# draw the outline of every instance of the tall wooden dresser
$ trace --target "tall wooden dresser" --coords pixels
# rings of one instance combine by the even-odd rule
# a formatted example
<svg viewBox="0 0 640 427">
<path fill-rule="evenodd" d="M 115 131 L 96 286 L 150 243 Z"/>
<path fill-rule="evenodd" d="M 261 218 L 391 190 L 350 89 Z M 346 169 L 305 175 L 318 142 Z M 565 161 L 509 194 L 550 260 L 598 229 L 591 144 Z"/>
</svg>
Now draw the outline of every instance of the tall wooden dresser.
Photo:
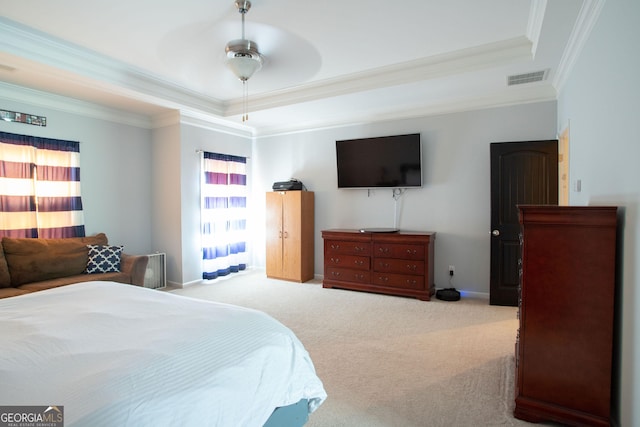
<svg viewBox="0 0 640 427">
<path fill-rule="evenodd" d="M 548 421 L 577 426 L 610 426 L 610 420 L 616 255 L 617 207 L 518 206 L 521 228 L 521 280 L 519 310 L 519 328 L 516 349 L 515 417 L 531 422 Z"/>
</svg>

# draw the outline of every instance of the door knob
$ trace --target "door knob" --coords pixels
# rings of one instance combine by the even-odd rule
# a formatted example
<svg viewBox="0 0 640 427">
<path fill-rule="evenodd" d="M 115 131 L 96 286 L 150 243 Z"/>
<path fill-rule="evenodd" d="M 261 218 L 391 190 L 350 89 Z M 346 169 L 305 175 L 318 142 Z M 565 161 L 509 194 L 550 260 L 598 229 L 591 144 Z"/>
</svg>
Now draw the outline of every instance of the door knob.
<svg viewBox="0 0 640 427">
<path fill-rule="evenodd" d="M 491 232 L 492 235 L 497 237 L 498 236 L 500 235 L 500 231 L 496 229 Z"/>
</svg>

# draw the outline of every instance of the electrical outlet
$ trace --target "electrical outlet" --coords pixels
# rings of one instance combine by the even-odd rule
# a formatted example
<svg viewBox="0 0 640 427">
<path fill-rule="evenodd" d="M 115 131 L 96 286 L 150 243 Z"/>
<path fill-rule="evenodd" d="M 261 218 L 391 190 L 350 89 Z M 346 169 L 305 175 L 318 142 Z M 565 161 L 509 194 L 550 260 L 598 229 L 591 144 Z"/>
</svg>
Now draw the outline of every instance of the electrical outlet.
<svg viewBox="0 0 640 427">
<path fill-rule="evenodd" d="M 449 265 L 449 275 L 452 276 L 454 275 L 455 270 L 455 266 L 453 265 Z"/>
</svg>

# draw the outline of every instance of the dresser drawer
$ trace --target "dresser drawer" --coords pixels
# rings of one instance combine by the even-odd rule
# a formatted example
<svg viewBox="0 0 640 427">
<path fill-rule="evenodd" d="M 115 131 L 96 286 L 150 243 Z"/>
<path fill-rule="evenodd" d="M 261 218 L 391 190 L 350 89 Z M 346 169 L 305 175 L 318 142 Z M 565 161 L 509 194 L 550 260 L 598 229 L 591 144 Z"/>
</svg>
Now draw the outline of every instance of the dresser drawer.
<svg viewBox="0 0 640 427">
<path fill-rule="evenodd" d="M 370 257 L 364 256 L 346 255 L 338 253 L 330 253 L 325 259 L 325 267 L 328 268 L 335 267 L 355 269 L 362 270 L 370 270 Z"/>
<path fill-rule="evenodd" d="M 325 240 L 324 243 L 326 253 L 348 254 L 366 256 L 371 256 L 371 243 L 367 242 L 348 241 L 336 240 Z"/>
<path fill-rule="evenodd" d="M 339 268 L 327 267 L 325 270 L 325 280 L 359 283 L 365 284 L 370 283 L 370 272 L 366 271 L 356 270 L 344 268 Z"/>
<path fill-rule="evenodd" d="M 420 275 L 424 275 L 425 271 L 425 263 L 422 261 L 388 258 L 374 258 L 374 271 L 379 272 L 402 273 Z"/>
<path fill-rule="evenodd" d="M 382 243 L 374 243 L 373 254 L 376 257 L 408 259 L 425 259 L 425 249 L 423 245 L 404 244 Z"/>
<path fill-rule="evenodd" d="M 424 276 L 409 275 L 401 274 L 386 273 L 374 272 L 372 278 L 372 283 L 377 285 L 396 288 L 416 290 L 423 290 L 425 280 Z"/>
</svg>

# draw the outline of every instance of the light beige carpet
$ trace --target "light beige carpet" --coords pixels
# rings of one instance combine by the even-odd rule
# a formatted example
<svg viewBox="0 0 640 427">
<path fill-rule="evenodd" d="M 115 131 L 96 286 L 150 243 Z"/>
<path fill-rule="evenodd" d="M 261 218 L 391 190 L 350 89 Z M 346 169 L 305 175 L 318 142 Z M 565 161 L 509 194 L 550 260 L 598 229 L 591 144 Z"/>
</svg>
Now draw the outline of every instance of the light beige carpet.
<svg viewBox="0 0 640 427">
<path fill-rule="evenodd" d="M 252 270 L 221 280 L 170 291 L 176 294 L 234 304 L 261 310 L 273 316 L 294 331 L 308 350 L 328 394 L 328 399 L 310 418 L 308 427 L 443 426 L 532 426 L 513 417 L 514 344 L 517 328 L 516 308 L 490 306 L 487 300 L 466 298 L 456 302 L 445 302 L 435 299 L 429 302 L 406 298 L 323 288 L 320 281 L 311 281 L 303 284 L 267 279 L 262 270 Z"/>
</svg>

